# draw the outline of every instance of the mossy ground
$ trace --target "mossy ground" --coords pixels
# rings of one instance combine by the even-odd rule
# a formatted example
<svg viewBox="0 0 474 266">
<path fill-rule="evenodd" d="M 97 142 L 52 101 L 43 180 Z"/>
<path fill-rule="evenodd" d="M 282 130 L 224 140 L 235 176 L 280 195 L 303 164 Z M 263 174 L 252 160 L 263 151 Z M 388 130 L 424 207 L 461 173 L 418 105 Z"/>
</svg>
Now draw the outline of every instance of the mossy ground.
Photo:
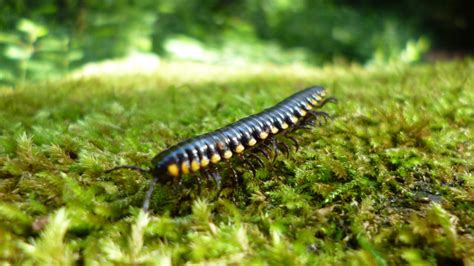
<svg viewBox="0 0 474 266">
<path fill-rule="evenodd" d="M 229 264 L 233 263 L 262 264 L 346 264 L 363 265 L 410 264 L 414 265 L 474 263 L 474 179 L 473 174 L 474 60 L 429 65 L 392 67 L 378 70 L 354 66 L 317 68 L 266 67 L 234 70 L 179 64 L 164 64 L 157 75 L 76 79 L 0 89 L 0 261 L 8 263 L 47 264 L 165 264 L 202 263 Z M 335 120 L 323 127 L 300 133 L 302 149 L 288 158 L 280 157 L 272 167 L 259 170 L 255 179 L 250 173 L 243 174 L 244 184 L 241 188 L 226 188 L 217 200 L 212 189 L 204 187 L 200 194 L 190 185 L 177 189 L 168 185 L 159 186 L 153 195 L 152 214 L 146 215 L 139 210 L 149 178 L 127 170 L 104 174 L 104 170 L 119 164 L 131 164 L 146 167 L 155 154 L 178 141 L 215 129 L 274 104 L 297 90 L 313 84 L 324 85 L 340 102 L 336 105 L 327 105 L 324 109 L 335 116 Z"/>
</svg>

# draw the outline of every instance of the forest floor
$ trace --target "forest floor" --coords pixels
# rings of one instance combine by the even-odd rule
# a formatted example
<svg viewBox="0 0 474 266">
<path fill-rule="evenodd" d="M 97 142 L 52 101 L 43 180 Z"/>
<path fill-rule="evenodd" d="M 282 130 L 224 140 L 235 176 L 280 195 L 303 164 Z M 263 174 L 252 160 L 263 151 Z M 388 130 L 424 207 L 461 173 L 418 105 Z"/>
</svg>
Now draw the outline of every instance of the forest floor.
<svg viewBox="0 0 474 266">
<path fill-rule="evenodd" d="M 330 66 L 322 68 L 261 66 L 237 69 L 188 64 L 162 63 L 154 75 L 99 76 L 30 84 L 15 88 L 0 87 L 0 260 L 9 263 L 108 265 L 113 264 L 268 264 L 283 265 L 316 264 L 391 265 L 408 263 L 414 265 L 474 265 L 474 159 L 473 148 L 474 110 L 474 60 L 464 60 L 430 65 L 384 67 L 379 69 L 356 66 Z M 318 84 L 340 100 L 323 108 L 335 118 L 325 125 L 309 131 L 296 132 L 301 148 L 258 170 L 256 177 L 243 167 L 237 167 L 244 183 L 238 186 L 226 185 L 218 197 L 214 187 L 203 185 L 199 190 L 195 177 L 186 177 L 181 188 L 171 184 L 160 184 L 153 195 L 150 213 L 144 214 L 140 208 L 151 177 L 127 170 L 104 174 L 105 170 L 121 163 L 149 167 L 153 156 L 179 141 L 213 130 L 271 106 L 300 89 Z M 230 180 L 224 168 L 222 174 L 225 180 Z"/>
</svg>

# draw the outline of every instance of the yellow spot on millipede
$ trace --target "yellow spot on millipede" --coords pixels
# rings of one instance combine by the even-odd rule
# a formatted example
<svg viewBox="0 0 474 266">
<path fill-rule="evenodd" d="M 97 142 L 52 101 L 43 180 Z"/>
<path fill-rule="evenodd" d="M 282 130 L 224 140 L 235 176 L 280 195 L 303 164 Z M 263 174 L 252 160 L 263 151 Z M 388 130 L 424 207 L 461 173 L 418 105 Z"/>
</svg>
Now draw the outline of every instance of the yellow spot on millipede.
<svg viewBox="0 0 474 266">
<path fill-rule="evenodd" d="M 253 146 L 258 142 L 253 138 L 248 141 L 248 146 Z"/>
<path fill-rule="evenodd" d="M 240 153 L 244 151 L 245 147 L 241 144 L 240 144 L 236 146 L 235 151 L 238 153 Z"/>
<path fill-rule="evenodd" d="M 212 155 L 211 158 L 211 162 L 214 163 L 218 163 L 221 159 L 220 155 L 216 153 Z"/>
<path fill-rule="evenodd" d="M 272 134 L 277 134 L 279 130 L 278 129 L 277 127 L 273 126 L 272 125 L 271 130 Z"/>
<path fill-rule="evenodd" d="M 201 160 L 201 166 L 203 167 L 205 167 L 210 164 L 208 163 L 210 162 L 208 158 L 207 157 L 203 157 Z"/>
<path fill-rule="evenodd" d="M 321 101 L 322 99 L 322 97 L 318 95 L 315 96 L 315 97 L 317 101 Z"/>
<path fill-rule="evenodd" d="M 195 160 L 194 159 L 191 163 L 191 168 L 193 172 L 198 171 L 200 168 L 200 164 Z"/>
<path fill-rule="evenodd" d="M 228 150 L 224 152 L 224 158 L 227 159 L 231 158 L 232 156 L 232 152 L 229 150 Z"/>
<path fill-rule="evenodd" d="M 299 111 L 302 116 L 304 116 L 308 113 L 303 109 L 300 109 Z"/>
<path fill-rule="evenodd" d="M 259 133 L 259 138 L 262 139 L 266 139 L 268 136 L 268 132 L 264 131 L 263 131 Z"/>
<path fill-rule="evenodd" d="M 314 107 L 309 104 L 306 104 L 306 108 L 309 110 L 310 110 Z"/>
<path fill-rule="evenodd" d="M 281 126 L 283 130 L 284 129 L 287 129 L 288 128 L 288 124 L 285 122 L 283 122 Z"/>
<path fill-rule="evenodd" d="M 186 162 L 182 162 L 181 167 L 182 173 L 184 174 L 188 174 L 189 172 L 189 168 L 187 163 Z"/>
<path fill-rule="evenodd" d="M 294 116 L 291 116 L 290 119 L 293 124 L 295 124 L 298 120 L 298 118 Z"/>
<path fill-rule="evenodd" d="M 168 172 L 171 176 L 175 176 L 175 177 L 179 175 L 179 170 L 177 165 L 176 164 L 172 164 L 167 167 L 168 171 Z"/>
</svg>

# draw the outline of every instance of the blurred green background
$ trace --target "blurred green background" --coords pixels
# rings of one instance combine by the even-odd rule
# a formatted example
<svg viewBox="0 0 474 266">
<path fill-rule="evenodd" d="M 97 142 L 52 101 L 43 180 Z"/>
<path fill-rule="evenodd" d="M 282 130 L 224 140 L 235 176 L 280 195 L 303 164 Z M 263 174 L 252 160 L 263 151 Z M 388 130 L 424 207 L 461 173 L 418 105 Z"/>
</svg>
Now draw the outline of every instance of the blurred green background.
<svg viewBox="0 0 474 266">
<path fill-rule="evenodd" d="M 473 4 L 459 0 L 446 1 L 438 0 L 430 1 L 320 0 L 265 0 L 261 1 L 243 0 L 106 0 L 102 1 L 84 0 L 2 0 L 0 4 L 0 84 L 14 84 L 27 81 L 59 77 L 92 62 L 140 55 L 147 60 L 174 60 L 197 61 L 213 64 L 242 65 L 260 63 L 325 65 L 358 63 L 368 65 L 407 64 L 442 58 L 462 57 L 473 52 L 474 42 Z"/>
</svg>

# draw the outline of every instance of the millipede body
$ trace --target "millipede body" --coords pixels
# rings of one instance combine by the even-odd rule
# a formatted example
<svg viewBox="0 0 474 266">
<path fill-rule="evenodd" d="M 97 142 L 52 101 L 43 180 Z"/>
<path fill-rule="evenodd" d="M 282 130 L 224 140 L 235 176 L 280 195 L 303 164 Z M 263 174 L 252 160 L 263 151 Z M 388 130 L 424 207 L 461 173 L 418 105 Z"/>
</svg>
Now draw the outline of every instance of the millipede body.
<svg viewBox="0 0 474 266">
<path fill-rule="evenodd" d="M 150 169 L 146 170 L 131 166 L 119 166 L 109 170 L 110 171 L 121 168 L 131 168 L 149 173 L 154 177 L 144 203 L 144 210 L 148 208 L 150 198 L 154 187 L 157 182 L 177 181 L 184 175 L 191 173 L 200 172 L 212 177 L 219 183 L 220 177 L 214 166 L 223 161 L 229 161 L 233 157 L 237 157 L 246 162 L 253 168 L 253 161 L 262 161 L 255 156 L 255 152 L 262 152 L 268 159 L 268 149 L 274 148 L 274 154 L 282 144 L 288 151 L 288 146 L 281 139 L 277 140 L 277 135 L 297 143 L 295 139 L 288 134 L 300 128 L 306 128 L 315 124 L 321 117 L 325 120 L 329 117 L 327 113 L 315 110 L 335 99 L 327 96 L 324 88 L 315 86 L 303 90 L 285 99 L 271 108 L 266 109 L 259 113 L 249 116 L 215 131 L 192 138 L 179 143 L 156 155 L 152 160 L 152 165 Z"/>
</svg>

